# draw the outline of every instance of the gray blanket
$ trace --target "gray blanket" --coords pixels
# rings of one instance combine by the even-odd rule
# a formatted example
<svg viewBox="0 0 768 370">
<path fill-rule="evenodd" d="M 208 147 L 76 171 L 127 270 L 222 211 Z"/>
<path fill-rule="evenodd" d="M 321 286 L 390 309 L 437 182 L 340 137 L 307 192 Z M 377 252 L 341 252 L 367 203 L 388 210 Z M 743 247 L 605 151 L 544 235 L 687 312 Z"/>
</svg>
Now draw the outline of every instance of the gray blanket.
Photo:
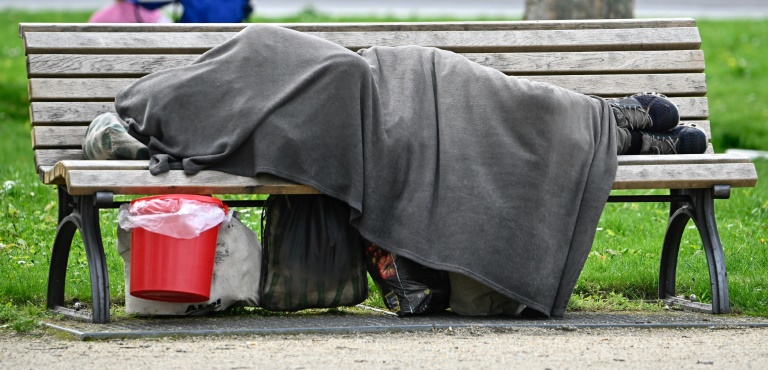
<svg viewBox="0 0 768 370">
<path fill-rule="evenodd" d="M 592 244 L 596 227 L 614 179 L 617 163 L 613 115 L 605 101 L 549 85 L 511 77 L 474 63 L 454 53 L 423 47 L 374 47 L 355 53 L 325 40 L 274 26 L 252 25 L 227 42 L 207 52 L 190 65 L 151 74 L 122 90 L 116 98 L 117 113 L 129 123 L 129 133 L 149 146 L 153 174 L 180 167 L 190 175 L 207 168 L 245 176 L 268 173 L 314 187 L 349 204 L 353 209 L 352 223 L 366 237 L 386 249 L 431 267 L 462 273 L 546 315 L 562 316 Z"/>
</svg>

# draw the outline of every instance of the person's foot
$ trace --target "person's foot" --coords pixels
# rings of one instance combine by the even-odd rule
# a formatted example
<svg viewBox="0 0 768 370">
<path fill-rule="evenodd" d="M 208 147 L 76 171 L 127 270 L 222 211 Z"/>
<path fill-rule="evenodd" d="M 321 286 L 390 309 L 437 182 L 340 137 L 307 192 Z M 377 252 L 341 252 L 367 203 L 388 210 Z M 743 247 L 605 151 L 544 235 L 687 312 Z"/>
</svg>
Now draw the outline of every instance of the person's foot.
<svg viewBox="0 0 768 370">
<path fill-rule="evenodd" d="M 642 145 L 639 154 L 701 154 L 705 152 L 707 148 L 707 136 L 705 132 L 699 128 L 692 126 L 679 125 L 668 132 L 661 133 L 641 131 L 642 139 Z"/>
<path fill-rule="evenodd" d="M 680 118 L 677 106 L 667 99 L 665 95 L 654 93 L 639 93 L 627 97 L 615 99 L 606 99 L 610 105 L 614 113 L 618 127 L 631 130 L 657 132 L 664 132 L 673 129 L 679 122 Z"/>
</svg>

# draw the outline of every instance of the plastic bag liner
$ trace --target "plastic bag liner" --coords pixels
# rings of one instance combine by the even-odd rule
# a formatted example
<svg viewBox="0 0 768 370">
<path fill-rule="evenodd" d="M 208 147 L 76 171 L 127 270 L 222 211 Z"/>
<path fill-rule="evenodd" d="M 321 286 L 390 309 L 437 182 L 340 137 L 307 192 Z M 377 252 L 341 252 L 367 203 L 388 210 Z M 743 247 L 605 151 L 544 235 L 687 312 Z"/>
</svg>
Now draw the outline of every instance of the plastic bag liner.
<svg viewBox="0 0 768 370">
<path fill-rule="evenodd" d="M 263 252 L 261 307 L 273 311 L 293 311 L 311 308 L 329 308 L 355 305 L 367 299 L 368 285 L 359 232 L 349 224 L 350 207 L 345 203 L 325 195 L 272 195 L 267 199 L 262 217 L 262 244 Z"/>
<path fill-rule="evenodd" d="M 135 228 L 142 228 L 151 232 L 180 239 L 189 239 L 197 237 L 203 232 L 219 225 L 229 219 L 226 206 L 218 199 L 205 196 L 172 194 L 137 199 L 131 202 L 129 208 L 121 207 L 118 213 L 118 223 L 121 228 L 128 230 Z"/>
<path fill-rule="evenodd" d="M 386 306 L 399 316 L 417 315 L 443 311 L 449 307 L 451 288 L 448 272 L 433 269 L 387 251 L 370 242 L 365 241 L 366 267 L 378 289 Z"/>
</svg>

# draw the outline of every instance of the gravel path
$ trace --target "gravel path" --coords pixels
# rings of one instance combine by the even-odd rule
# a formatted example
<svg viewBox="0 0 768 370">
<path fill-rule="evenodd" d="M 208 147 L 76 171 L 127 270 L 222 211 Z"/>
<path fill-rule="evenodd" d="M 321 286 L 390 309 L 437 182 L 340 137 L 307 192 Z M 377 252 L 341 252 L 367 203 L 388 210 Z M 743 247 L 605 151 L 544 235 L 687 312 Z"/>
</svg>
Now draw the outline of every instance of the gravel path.
<svg viewBox="0 0 768 370">
<path fill-rule="evenodd" d="M 174 369 L 261 369 L 265 368 L 304 369 L 419 369 L 423 368 L 456 369 L 589 369 L 612 368 L 743 369 L 768 367 L 768 328 L 684 329 L 556 329 L 521 328 L 498 331 L 482 329 L 441 330 L 432 332 L 331 335 L 296 335 L 196 337 L 100 341 L 88 342 L 75 340 L 48 332 L 35 335 L 18 335 L 0 332 L 0 368 L 11 369 L 81 368 L 85 369 L 108 368 L 144 369 L 151 368 Z"/>
</svg>

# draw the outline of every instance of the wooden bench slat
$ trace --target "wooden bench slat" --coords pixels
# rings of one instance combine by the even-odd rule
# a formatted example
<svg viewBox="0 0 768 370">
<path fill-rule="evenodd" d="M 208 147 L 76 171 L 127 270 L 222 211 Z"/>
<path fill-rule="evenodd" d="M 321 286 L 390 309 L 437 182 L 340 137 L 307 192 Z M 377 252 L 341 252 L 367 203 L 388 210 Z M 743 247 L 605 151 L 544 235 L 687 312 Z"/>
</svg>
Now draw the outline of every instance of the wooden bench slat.
<svg viewBox="0 0 768 370">
<path fill-rule="evenodd" d="M 112 55 L 94 54 L 32 54 L 27 57 L 28 77 L 48 76 L 53 75 L 63 76 L 96 75 L 106 76 L 117 75 L 143 75 L 189 64 L 201 54 L 188 54 L 170 55 L 148 54 L 133 55 L 129 54 Z"/>
<path fill-rule="evenodd" d="M 584 20 L 559 20 L 530 22 L 520 21 L 476 21 L 454 22 L 426 22 L 342 23 L 274 23 L 277 25 L 303 32 L 322 31 L 330 32 L 341 31 L 354 31 L 358 32 L 371 31 L 429 31 L 438 29 L 456 31 L 523 30 L 545 29 L 552 30 L 577 29 L 645 28 L 697 27 L 695 20 L 690 18 L 661 18 L 659 19 L 606 19 Z M 189 25 L 179 24 L 95 24 L 73 23 L 19 23 L 19 36 L 32 32 L 56 32 L 60 31 L 73 32 L 185 32 L 189 30 Z M 195 24 L 195 30 L 207 32 L 238 32 L 247 26 L 247 24 Z"/>
<path fill-rule="evenodd" d="M 142 170 L 147 171 L 150 163 L 146 160 L 63 160 L 51 166 L 45 166 L 40 168 L 42 175 L 42 181 L 47 184 L 62 184 L 66 183 L 66 178 L 68 171 L 77 170 L 126 170 L 137 171 Z"/>
<path fill-rule="evenodd" d="M 704 73 L 681 73 L 679 74 L 654 74 L 632 75 L 619 74 L 611 75 L 590 75 L 532 76 L 524 78 L 534 81 L 548 83 L 590 95 L 594 95 L 607 97 L 628 95 L 641 91 L 653 91 L 672 96 L 677 95 L 686 95 L 703 96 L 706 92 L 706 81 Z"/>
<path fill-rule="evenodd" d="M 710 114 L 708 106 L 708 99 L 705 97 L 678 97 L 680 98 L 670 97 L 670 100 L 678 107 L 681 119 L 685 120 L 708 119 Z"/>
<path fill-rule="evenodd" d="M 668 29 L 631 29 L 542 30 L 465 32 L 456 31 L 376 32 L 320 32 L 309 33 L 354 50 L 375 45 L 382 46 L 420 45 L 456 51 L 562 51 L 644 50 L 661 50 L 698 49 L 701 42 L 697 27 Z"/>
<path fill-rule="evenodd" d="M 39 78 L 29 80 L 29 91 L 30 101 L 41 100 L 39 99 L 57 100 L 100 99 L 102 100 L 113 99 L 118 91 L 124 87 L 136 81 L 137 79 L 119 78 L 85 79 Z"/>
<path fill-rule="evenodd" d="M 112 191 L 118 194 L 151 194 L 174 193 L 219 194 L 284 194 L 317 193 L 315 189 L 271 176 L 261 175 L 255 178 L 240 177 L 216 171 L 203 171 L 191 177 L 178 170 L 155 176 L 147 171 L 147 161 L 76 161 L 56 164 L 43 175 L 44 182 L 49 184 L 66 183 L 72 195 L 92 194 L 98 191 Z M 756 184 L 757 174 L 753 165 L 744 157 L 732 155 L 683 155 L 679 156 L 638 156 L 637 163 L 619 166 L 613 189 L 644 189 L 707 188 L 716 185 L 729 185 L 733 187 L 750 187 Z M 663 162 L 651 164 L 656 158 Z"/>
<path fill-rule="evenodd" d="M 33 147 L 35 150 L 42 149 L 75 149 L 81 147 L 87 126 L 35 126 L 32 130 L 32 135 Z M 710 125 L 709 121 L 683 121 L 686 123 L 694 123 L 698 125 L 707 132 L 709 133 Z"/>
<path fill-rule="evenodd" d="M 376 45 L 383 46 L 421 45 L 457 51 L 536 51 L 541 50 L 556 51 L 662 50 L 698 49 L 701 42 L 697 27 L 692 27 L 672 28 L 548 30 L 433 31 L 311 32 L 307 33 L 355 50 Z M 25 36 L 25 49 L 27 53 L 111 53 L 146 53 L 183 54 L 203 52 L 232 38 L 237 33 L 229 32 L 164 32 L 160 33 L 144 32 L 27 32 Z"/>
<path fill-rule="evenodd" d="M 677 164 L 660 166 L 656 165 L 632 165 L 619 167 L 614 184 L 612 189 L 656 189 L 709 188 L 715 185 L 729 185 L 733 187 L 754 187 L 757 181 L 757 174 L 753 163 L 739 163 L 711 164 L 697 163 L 695 164 Z"/>
<path fill-rule="evenodd" d="M 114 112 L 114 105 L 110 102 L 33 102 L 30 106 L 30 112 L 31 122 L 33 126 L 42 125 L 86 125 L 94 118 L 100 114 L 106 112 Z M 678 97 L 671 99 L 679 108 L 682 119 L 687 120 L 706 119 L 709 115 L 707 97 Z"/>
<path fill-rule="evenodd" d="M 749 157 L 743 155 L 722 153 L 724 154 L 700 154 L 678 155 L 624 155 L 618 156 L 618 166 L 654 165 L 685 164 L 713 164 L 736 163 L 751 163 Z"/>
<path fill-rule="evenodd" d="M 81 148 L 87 126 L 37 126 L 32 128 L 32 135 L 33 149 L 50 149 L 54 148 L 63 149 Z"/>
<path fill-rule="evenodd" d="M 623 72 L 628 73 L 685 72 L 704 72 L 704 58 L 702 50 L 663 50 L 661 51 L 646 51 L 568 52 L 510 53 L 466 53 L 462 55 L 479 64 L 496 69 L 508 74 L 515 75 L 523 74 L 532 75 L 565 73 L 588 74 L 617 73 Z"/>
<path fill-rule="evenodd" d="M 114 102 L 32 102 L 30 105 L 30 116 L 32 125 L 86 125 L 92 121 L 96 116 L 106 112 L 115 112 Z"/>
<path fill-rule="evenodd" d="M 477 63 L 512 75 L 570 73 L 591 74 L 625 72 L 634 73 L 675 72 L 702 72 L 704 68 L 704 59 L 702 50 L 670 50 L 672 51 L 610 52 L 552 52 L 530 53 L 467 53 L 463 56 Z M 188 64 L 198 58 L 199 54 L 171 55 L 141 54 L 137 55 L 63 54 L 36 54 L 28 56 L 28 73 L 30 77 L 45 77 L 54 75 L 63 77 L 92 76 L 139 76 Z"/>
<path fill-rule="evenodd" d="M 735 163 L 751 163 L 750 157 L 738 154 L 692 154 L 688 155 L 626 155 L 618 156 L 618 166 L 651 165 L 688 164 L 708 163 L 712 164 Z M 54 165 L 61 168 L 57 171 L 70 170 L 148 170 L 149 166 L 149 162 L 145 160 L 62 160 Z"/>
<path fill-rule="evenodd" d="M 704 73 L 682 73 L 678 74 L 643 74 L 633 75 L 619 74 L 597 75 L 572 75 L 530 76 L 525 78 L 534 81 L 549 83 L 586 94 L 602 96 L 617 96 L 626 95 L 642 91 L 654 91 L 670 95 L 686 95 L 703 96 L 706 92 L 706 82 Z M 30 100 L 34 101 L 53 100 L 107 100 L 114 99 L 116 92 L 137 80 L 132 78 L 96 78 L 92 79 L 82 78 L 34 78 L 29 80 L 29 88 Z"/>
<path fill-rule="evenodd" d="M 39 171 L 46 167 L 54 166 L 57 162 L 64 160 L 85 160 L 83 153 L 81 149 L 39 149 L 34 151 L 34 155 L 35 165 L 38 170 Z"/>
<path fill-rule="evenodd" d="M 318 194 L 318 191 L 310 187 L 293 183 L 273 176 L 261 175 L 254 177 L 242 177 L 218 171 L 203 171 L 193 176 L 186 175 L 181 171 L 171 171 L 155 176 L 146 171 L 96 170 L 74 170 L 66 172 L 66 182 L 71 195 L 93 194 L 98 191 L 108 190 L 118 194 L 161 194 L 174 193 L 197 194 Z"/>
</svg>

